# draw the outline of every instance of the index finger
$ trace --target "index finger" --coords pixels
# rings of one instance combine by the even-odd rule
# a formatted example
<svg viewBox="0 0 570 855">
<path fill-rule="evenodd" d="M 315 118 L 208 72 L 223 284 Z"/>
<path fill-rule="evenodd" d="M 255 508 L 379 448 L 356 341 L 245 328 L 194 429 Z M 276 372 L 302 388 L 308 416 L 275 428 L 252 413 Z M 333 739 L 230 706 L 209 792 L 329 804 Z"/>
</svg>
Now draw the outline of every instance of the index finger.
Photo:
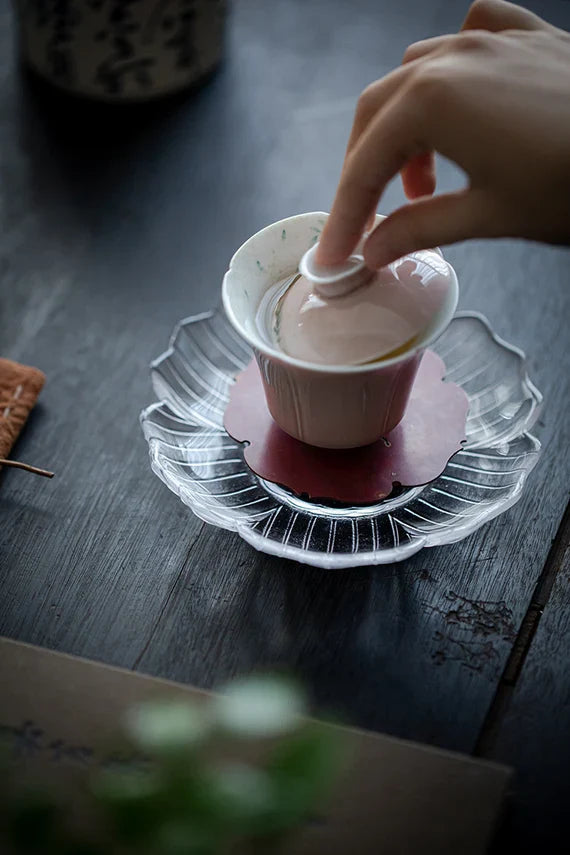
<svg viewBox="0 0 570 855">
<path fill-rule="evenodd" d="M 412 157 L 432 147 L 422 141 L 423 129 L 421 125 L 423 111 L 417 108 L 409 89 L 406 94 L 394 96 L 370 124 L 349 156 L 342 174 L 330 215 L 325 225 L 318 247 L 316 261 L 324 265 L 334 265 L 346 260 L 356 246 L 361 237 L 371 210 L 375 207 L 388 182 Z"/>
</svg>

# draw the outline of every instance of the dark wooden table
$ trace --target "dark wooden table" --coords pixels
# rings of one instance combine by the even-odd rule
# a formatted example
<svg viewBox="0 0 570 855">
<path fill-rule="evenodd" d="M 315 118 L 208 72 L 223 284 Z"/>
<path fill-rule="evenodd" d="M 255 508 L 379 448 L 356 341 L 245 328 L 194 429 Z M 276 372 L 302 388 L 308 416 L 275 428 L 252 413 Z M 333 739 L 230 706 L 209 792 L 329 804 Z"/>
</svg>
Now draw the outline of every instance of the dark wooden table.
<svg viewBox="0 0 570 855">
<path fill-rule="evenodd" d="M 461 281 L 461 307 L 485 312 L 500 335 L 527 351 L 532 379 L 544 393 L 546 405 L 537 429 L 545 451 L 519 504 L 461 544 L 423 552 L 396 566 L 327 573 L 258 554 L 237 537 L 201 524 L 151 473 L 137 418 L 152 398 L 147 365 L 162 350 L 177 319 L 215 305 L 228 258 L 242 241 L 265 224 L 301 211 L 327 209 L 334 191 L 356 97 L 366 84 L 397 65 L 408 42 L 458 28 L 468 4 L 454 0 L 331 0 L 324 2 L 241 0 L 233 5 L 226 62 L 215 78 L 198 93 L 147 109 L 104 110 L 71 102 L 23 79 L 17 69 L 9 4 L 2 0 L 0 24 L 0 354 L 44 369 L 49 381 L 17 449 L 17 457 L 57 471 L 51 483 L 16 471 L 3 471 L 0 484 L 0 634 L 206 687 L 256 666 L 288 665 L 311 685 L 318 708 L 333 710 L 351 723 L 511 763 L 518 771 L 504 836 L 522 847 L 565 852 L 570 752 L 570 585 L 568 493 L 569 251 L 510 241 L 466 243 L 447 251 Z M 570 2 L 536 0 L 531 8 L 570 29 Z M 440 186 L 456 187 L 461 178 L 450 164 L 440 165 Z M 389 187 L 381 208 L 389 211 L 403 199 L 398 182 Z"/>
</svg>

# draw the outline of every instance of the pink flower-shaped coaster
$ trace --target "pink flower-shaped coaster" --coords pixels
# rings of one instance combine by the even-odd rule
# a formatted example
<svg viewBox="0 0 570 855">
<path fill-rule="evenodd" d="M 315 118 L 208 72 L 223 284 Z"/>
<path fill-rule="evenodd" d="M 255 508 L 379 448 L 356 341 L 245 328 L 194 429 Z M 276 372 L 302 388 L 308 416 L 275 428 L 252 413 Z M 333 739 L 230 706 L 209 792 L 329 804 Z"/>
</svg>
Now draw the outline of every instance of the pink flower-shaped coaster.
<svg viewBox="0 0 570 855">
<path fill-rule="evenodd" d="M 225 430 L 237 441 L 246 443 L 245 462 L 260 477 L 288 488 L 297 495 L 317 499 L 359 504 L 370 504 L 388 496 L 395 485 L 409 487 L 423 485 L 437 478 L 464 441 L 466 421 L 469 404 L 465 392 L 455 384 L 443 381 L 445 366 L 440 357 L 428 350 L 423 357 L 403 420 L 386 438 L 366 447 L 348 450 L 329 450 L 309 446 L 289 436 L 276 425 L 267 409 L 260 372 L 254 359 L 239 376 L 232 389 L 224 420 Z"/>
</svg>

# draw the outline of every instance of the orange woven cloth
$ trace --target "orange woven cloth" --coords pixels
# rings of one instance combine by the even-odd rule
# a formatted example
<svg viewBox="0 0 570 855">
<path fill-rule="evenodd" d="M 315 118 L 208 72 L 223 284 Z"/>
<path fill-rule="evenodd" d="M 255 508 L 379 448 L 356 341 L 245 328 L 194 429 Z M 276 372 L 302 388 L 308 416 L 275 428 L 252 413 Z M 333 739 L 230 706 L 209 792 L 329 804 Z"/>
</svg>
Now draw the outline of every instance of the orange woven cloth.
<svg viewBox="0 0 570 855">
<path fill-rule="evenodd" d="M 39 369 L 23 365 L 0 357 L 0 458 L 7 458 L 30 413 L 34 406 L 45 381 L 45 375 Z"/>
</svg>

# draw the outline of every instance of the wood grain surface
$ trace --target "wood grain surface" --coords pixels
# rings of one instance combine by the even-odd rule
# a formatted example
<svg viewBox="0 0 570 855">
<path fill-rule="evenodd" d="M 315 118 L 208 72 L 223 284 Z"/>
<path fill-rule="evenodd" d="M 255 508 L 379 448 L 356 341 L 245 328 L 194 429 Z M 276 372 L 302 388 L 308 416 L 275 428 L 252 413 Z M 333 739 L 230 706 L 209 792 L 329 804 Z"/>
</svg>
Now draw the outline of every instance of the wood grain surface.
<svg viewBox="0 0 570 855">
<path fill-rule="evenodd" d="M 546 398 L 537 431 L 545 450 L 519 504 L 462 543 L 423 552 L 396 566 L 333 572 L 317 570 L 258 554 L 235 536 L 201 524 L 152 474 L 137 419 L 140 409 L 152 401 L 147 363 L 164 349 L 175 321 L 215 305 L 228 259 L 240 243 L 266 223 L 306 210 L 326 210 L 331 205 L 357 94 L 368 83 L 399 63 L 408 42 L 458 28 L 469 4 L 452 0 L 281 1 L 268 12 L 260 0 L 240 0 L 233 5 L 225 64 L 202 90 L 149 108 L 102 108 L 61 97 L 18 73 L 9 3 L 0 0 L 0 354 L 41 368 L 48 377 L 42 397 L 15 451 L 19 459 L 57 472 L 50 482 L 14 470 L 0 475 L 0 634 L 209 688 L 230 674 L 268 665 L 292 669 L 309 682 L 318 709 L 332 710 L 349 722 L 450 748 L 503 752 L 513 764 L 540 764 L 540 751 L 522 752 L 526 713 L 554 720 L 570 681 L 561 664 L 556 674 L 562 685 L 550 694 L 539 690 L 551 645 L 559 645 L 559 663 L 570 656 L 564 604 L 570 594 L 568 577 L 558 573 L 557 606 L 544 605 L 544 615 L 521 671 L 511 713 L 491 722 L 498 740 L 484 740 L 503 675 L 530 607 L 568 500 L 569 284 L 568 250 L 512 241 L 464 243 L 445 251 L 460 277 L 460 307 L 484 312 L 500 335 L 528 352 L 530 375 Z M 554 0 L 527 5 L 556 23 L 570 29 L 570 2 Z M 440 162 L 439 186 L 449 190 L 463 181 L 454 165 Z M 404 200 L 399 182 L 391 183 L 380 208 L 388 212 Z M 532 809 L 532 787 L 525 794 L 524 812 Z M 539 741 L 549 726 L 531 732 Z"/>
<path fill-rule="evenodd" d="M 570 800 L 570 778 L 568 771 L 570 756 L 570 681 L 568 677 L 568 640 L 570 636 L 570 511 L 569 507 L 551 551 L 527 612 L 521 632 L 504 673 L 480 743 L 478 754 L 511 763 L 516 767 L 511 803 L 494 850 L 498 852 L 511 841 L 516 841 L 521 852 L 536 851 L 536 842 L 540 843 L 542 851 L 567 852 L 569 844 L 565 828 Z"/>
</svg>

